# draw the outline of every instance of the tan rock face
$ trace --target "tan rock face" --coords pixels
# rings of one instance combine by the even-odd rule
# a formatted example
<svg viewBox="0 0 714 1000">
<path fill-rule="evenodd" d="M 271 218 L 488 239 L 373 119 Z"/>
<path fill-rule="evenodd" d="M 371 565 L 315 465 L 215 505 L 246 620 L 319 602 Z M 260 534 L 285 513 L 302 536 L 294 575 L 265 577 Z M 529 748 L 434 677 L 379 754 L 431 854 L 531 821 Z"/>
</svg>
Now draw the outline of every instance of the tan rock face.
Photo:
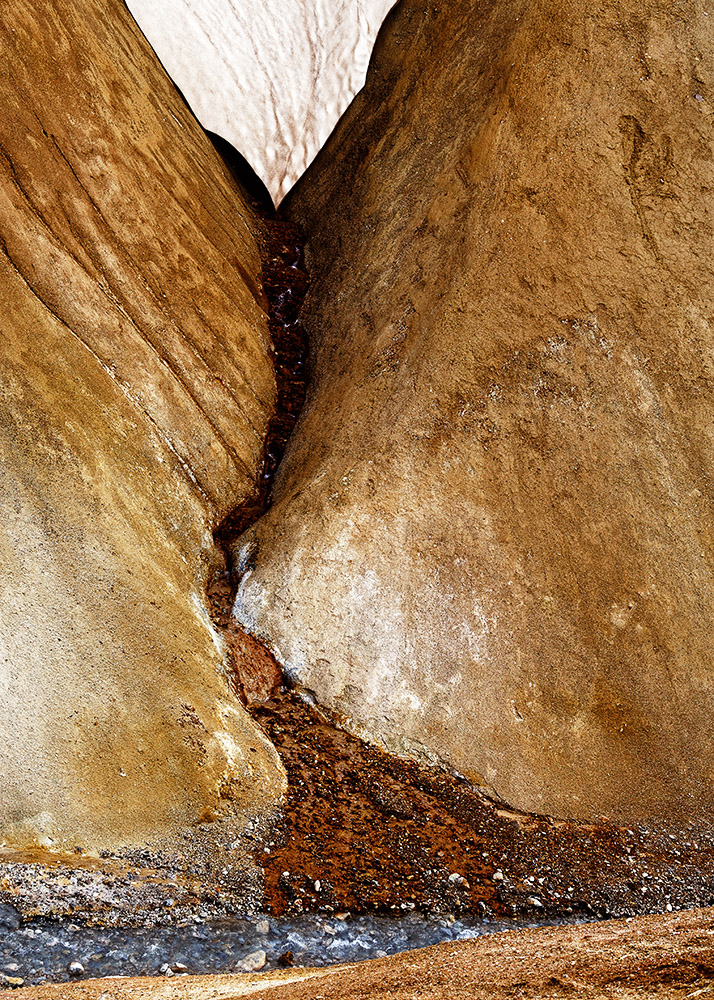
<svg viewBox="0 0 714 1000">
<path fill-rule="evenodd" d="M 438 757 L 526 810 L 584 817 L 603 813 L 628 820 L 704 815 L 712 800 L 712 435 L 712 295 L 711 16 L 701 2 L 506 3 L 501 0 L 428 5 L 405 0 L 384 27 L 367 86 L 288 204 L 311 238 L 313 282 L 304 316 L 314 342 L 312 391 L 281 471 L 273 510 L 242 539 L 243 580 L 235 611 L 319 700 L 369 736 L 400 751 Z"/>
<path fill-rule="evenodd" d="M 104 847 L 132 844 L 179 829 L 232 797 L 246 809 L 273 803 L 284 784 L 282 768 L 270 744 L 231 696 L 221 674 L 224 655 L 201 601 L 212 547 L 211 527 L 252 490 L 275 393 L 254 223 L 228 173 L 185 107 L 121 1 L 46 4 L 16 1 L 2 11 L 0 89 L 4 110 L 0 122 L 0 497 L 2 580 L 0 591 L 0 840 L 11 846 Z"/>
</svg>

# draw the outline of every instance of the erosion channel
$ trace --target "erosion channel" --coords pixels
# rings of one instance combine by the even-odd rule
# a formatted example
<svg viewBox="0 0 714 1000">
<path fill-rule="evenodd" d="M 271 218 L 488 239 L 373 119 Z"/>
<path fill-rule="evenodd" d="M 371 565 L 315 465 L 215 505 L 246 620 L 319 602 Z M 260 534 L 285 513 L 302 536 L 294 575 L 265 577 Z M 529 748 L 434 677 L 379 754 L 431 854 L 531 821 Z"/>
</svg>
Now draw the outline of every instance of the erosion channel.
<svg viewBox="0 0 714 1000">
<path fill-rule="evenodd" d="M 221 559 L 208 585 L 208 604 L 229 651 L 231 688 L 279 752 L 287 773 L 287 794 L 279 812 L 253 824 L 241 842 L 263 874 L 262 912 L 247 914 L 241 907 L 240 877 L 224 868 L 221 879 L 214 855 L 192 891 L 176 857 L 160 859 L 151 854 L 104 860 L 110 887 L 103 900 L 92 891 L 63 905 L 61 890 L 51 903 L 59 922 L 39 918 L 22 925 L 8 906 L 0 914 L 5 927 L 0 951 L 6 983 L 60 981 L 101 975 L 241 971 L 359 960 L 444 941 L 460 940 L 514 927 L 631 915 L 710 902 L 714 897 L 714 847 L 708 835 L 692 833 L 685 852 L 662 831 L 555 820 L 514 810 L 451 770 L 403 759 L 349 733 L 285 672 L 267 647 L 240 627 L 231 612 L 244 563 L 235 564 L 245 533 L 270 508 L 272 483 L 304 400 L 308 368 L 307 340 L 298 316 L 307 285 L 301 230 L 297 225 L 263 209 L 261 237 L 262 281 L 269 303 L 269 326 L 275 350 L 277 405 L 266 436 L 262 472 L 254 494 L 229 514 L 214 532 Z M 220 818 L 207 812 L 199 821 L 209 855 L 211 830 Z M 80 861 L 57 865 L 58 882 Z M 131 885 L 122 905 L 119 883 Z M 148 898 L 147 885 L 159 891 Z"/>
<path fill-rule="evenodd" d="M 254 496 L 231 513 L 214 534 L 226 562 L 208 589 L 214 623 L 224 632 L 231 659 L 235 692 L 277 749 L 287 771 L 288 789 L 284 807 L 256 837 L 256 860 L 265 872 L 265 912 L 277 915 L 317 912 L 454 914 L 467 917 L 507 918 L 569 917 L 574 914 L 618 916 L 714 901 L 714 846 L 706 833 L 695 839 L 685 860 L 664 831 L 620 828 L 606 821 L 598 824 L 560 821 L 516 811 L 449 769 L 400 758 L 345 731 L 339 722 L 284 672 L 267 646 L 241 628 L 231 611 L 242 573 L 249 571 L 252 548 L 241 543 L 245 533 L 269 509 L 274 478 L 306 395 L 308 344 L 299 316 L 307 285 L 302 231 L 293 222 L 265 213 L 261 247 L 263 284 L 269 303 L 269 326 L 274 345 L 278 396 L 277 411 L 269 425 L 260 484 Z M 692 883 L 690 866 L 695 854 L 700 883 Z"/>
<path fill-rule="evenodd" d="M 9 4 L 0 35 L 13 55 L 0 79 L 9 113 L 0 120 L 0 284 L 1 514 L 8 585 L 0 592 L 1 698 L 0 986 L 130 973 L 241 972 L 351 960 L 533 924 L 608 921 L 627 942 L 648 926 L 655 951 L 671 926 L 696 934 L 709 915 L 676 912 L 714 904 L 712 668 L 712 287 L 711 24 L 704 2 L 503 0 L 401 1 L 385 22 L 364 88 L 278 214 L 267 210 L 223 139 L 207 139 L 119 0 Z"/>
</svg>

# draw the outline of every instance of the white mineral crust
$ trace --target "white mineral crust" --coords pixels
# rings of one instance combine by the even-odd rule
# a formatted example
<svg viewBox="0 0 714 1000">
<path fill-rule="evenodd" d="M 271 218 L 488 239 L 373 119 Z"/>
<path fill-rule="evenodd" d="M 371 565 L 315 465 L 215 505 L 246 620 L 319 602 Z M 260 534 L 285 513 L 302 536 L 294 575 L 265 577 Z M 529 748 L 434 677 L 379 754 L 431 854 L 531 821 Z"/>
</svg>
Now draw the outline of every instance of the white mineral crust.
<svg viewBox="0 0 714 1000">
<path fill-rule="evenodd" d="M 242 153 L 279 203 L 314 158 L 355 94 L 363 87 L 375 36 L 395 0 L 127 0 L 128 7 L 168 72 L 205 128 L 222 136 Z"/>
</svg>

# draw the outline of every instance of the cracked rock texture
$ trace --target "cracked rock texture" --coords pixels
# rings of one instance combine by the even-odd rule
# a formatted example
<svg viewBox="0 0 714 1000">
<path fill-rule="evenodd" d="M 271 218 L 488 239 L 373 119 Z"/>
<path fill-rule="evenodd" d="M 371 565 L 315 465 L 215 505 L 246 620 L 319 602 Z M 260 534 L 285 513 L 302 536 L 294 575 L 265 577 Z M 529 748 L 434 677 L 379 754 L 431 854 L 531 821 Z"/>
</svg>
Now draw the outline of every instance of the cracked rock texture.
<svg viewBox="0 0 714 1000">
<path fill-rule="evenodd" d="M 42 3 L 16 0 L 3 7 L 0 138 L 0 496 L 2 583 L 0 587 L 0 842 L 15 848 L 37 844 L 58 850 L 113 848 L 182 830 L 207 809 L 218 817 L 229 800 L 250 809 L 273 804 L 283 788 L 284 771 L 272 747 L 232 695 L 222 675 L 223 655 L 201 602 L 212 546 L 211 528 L 252 490 L 276 393 L 253 220 L 235 184 L 179 97 L 121 0 Z"/>
<path fill-rule="evenodd" d="M 709 820 L 712 797 L 713 442 L 712 219 L 712 16 L 701 0 L 566 0 L 455 0 L 447 5 L 403 0 L 381 30 L 367 84 L 285 208 L 306 229 L 313 281 L 302 316 L 311 338 L 313 376 L 306 405 L 278 476 L 273 507 L 242 539 L 236 557 L 245 570 L 234 614 L 269 644 L 288 671 L 353 729 L 401 753 L 441 759 L 524 810 L 585 818 L 605 814 L 616 820 Z"/>
<path fill-rule="evenodd" d="M 314 158 L 365 79 L 372 47 L 380 26 L 395 0 L 273 0 L 127 0 L 128 6 L 173 79 L 181 89 L 203 126 L 227 139 L 243 154 L 278 204 Z"/>
</svg>

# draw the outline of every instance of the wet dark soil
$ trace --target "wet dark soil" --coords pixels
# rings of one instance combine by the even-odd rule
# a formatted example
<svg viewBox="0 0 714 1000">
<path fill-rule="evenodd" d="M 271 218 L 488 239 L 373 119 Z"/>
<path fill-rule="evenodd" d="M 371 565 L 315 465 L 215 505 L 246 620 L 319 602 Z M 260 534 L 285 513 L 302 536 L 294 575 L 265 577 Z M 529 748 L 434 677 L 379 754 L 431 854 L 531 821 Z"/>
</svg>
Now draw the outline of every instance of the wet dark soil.
<svg viewBox="0 0 714 1000">
<path fill-rule="evenodd" d="M 214 536 L 218 548 L 227 552 L 233 542 L 268 509 L 271 499 L 271 489 L 274 477 L 305 399 L 308 352 L 306 335 L 298 317 L 308 285 L 304 262 L 302 233 L 297 225 L 277 217 L 265 218 L 258 238 L 262 267 L 261 278 L 268 305 L 268 324 L 274 352 L 274 366 L 277 390 L 275 412 L 269 421 L 263 453 L 262 468 L 256 489 L 251 497 L 232 511 L 216 529 Z"/>
<path fill-rule="evenodd" d="M 254 494 L 231 512 L 214 531 L 214 541 L 222 560 L 208 584 L 207 599 L 213 622 L 223 632 L 232 660 L 243 664 L 240 673 L 234 670 L 230 679 L 237 697 L 246 705 L 263 691 L 267 681 L 270 688 L 280 685 L 283 673 L 261 644 L 243 632 L 232 619 L 231 612 L 238 580 L 231 556 L 232 544 L 270 507 L 272 483 L 304 401 L 308 372 L 308 348 L 306 334 L 299 320 L 299 312 L 309 284 L 304 264 L 303 239 L 300 227 L 264 210 L 262 231 L 259 238 L 262 267 L 261 278 L 268 305 L 268 325 L 272 341 L 277 394 L 275 412 L 269 421 L 259 478 Z"/>
</svg>

